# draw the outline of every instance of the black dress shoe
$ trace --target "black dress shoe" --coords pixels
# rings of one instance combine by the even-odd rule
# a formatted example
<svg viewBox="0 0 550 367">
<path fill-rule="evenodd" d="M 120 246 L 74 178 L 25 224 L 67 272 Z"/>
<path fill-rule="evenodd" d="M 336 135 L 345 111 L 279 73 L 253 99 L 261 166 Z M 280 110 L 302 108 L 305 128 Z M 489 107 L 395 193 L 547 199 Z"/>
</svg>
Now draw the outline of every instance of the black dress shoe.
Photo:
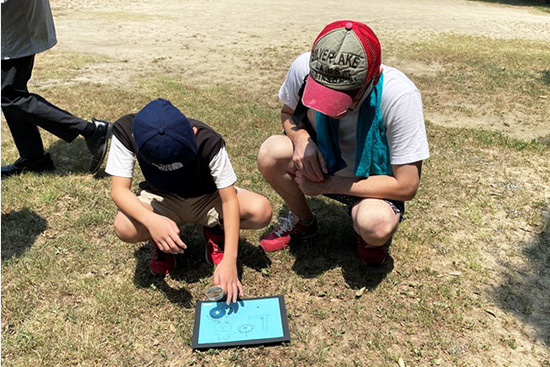
<svg viewBox="0 0 550 367">
<path fill-rule="evenodd" d="M 89 150 L 92 155 L 91 164 L 90 162 L 89 172 L 93 174 L 97 172 L 103 161 L 106 155 L 107 151 L 108 141 L 112 134 L 112 123 L 107 122 L 102 120 L 92 119 L 92 123 L 96 124 L 96 130 L 93 135 L 86 137 L 85 140 Z"/>
<path fill-rule="evenodd" d="M 50 157 L 49 153 L 45 153 L 42 157 L 38 158 L 20 158 L 16 160 L 13 164 L 5 165 L 1 166 L 1 177 L 6 178 L 13 175 L 17 175 L 27 171 L 33 172 L 37 172 L 50 171 L 55 169 L 54 164 Z"/>
</svg>

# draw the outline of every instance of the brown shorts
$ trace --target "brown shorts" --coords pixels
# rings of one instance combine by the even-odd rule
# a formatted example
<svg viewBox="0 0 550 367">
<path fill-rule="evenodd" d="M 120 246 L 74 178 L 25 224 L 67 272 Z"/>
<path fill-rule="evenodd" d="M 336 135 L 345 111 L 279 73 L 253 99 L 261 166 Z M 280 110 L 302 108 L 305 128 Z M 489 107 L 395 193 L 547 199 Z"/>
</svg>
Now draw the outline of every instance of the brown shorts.
<svg viewBox="0 0 550 367">
<path fill-rule="evenodd" d="M 152 205 L 154 212 L 171 219 L 179 226 L 185 223 L 195 223 L 209 227 L 213 227 L 220 224 L 220 216 L 222 212 L 222 202 L 218 192 L 193 198 L 183 198 L 179 196 L 165 193 L 159 193 L 147 189 L 143 189 L 138 193 L 138 197 L 141 202 Z"/>
</svg>

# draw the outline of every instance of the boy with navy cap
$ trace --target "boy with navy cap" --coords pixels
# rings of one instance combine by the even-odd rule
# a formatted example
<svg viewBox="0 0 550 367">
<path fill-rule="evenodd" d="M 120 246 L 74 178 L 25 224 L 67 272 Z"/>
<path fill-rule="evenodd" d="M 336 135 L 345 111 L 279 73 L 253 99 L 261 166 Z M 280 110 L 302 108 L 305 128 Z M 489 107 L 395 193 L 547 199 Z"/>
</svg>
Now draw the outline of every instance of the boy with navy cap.
<svg viewBox="0 0 550 367">
<path fill-rule="evenodd" d="M 137 114 L 125 115 L 114 123 L 113 136 L 106 172 L 112 175 L 112 198 L 120 210 L 115 219 L 115 232 L 122 241 L 133 243 L 150 240 L 154 251 L 149 270 L 155 275 L 167 275 L 175 264 L 175 255 L 182 253 L 187 247 L 180 237 L 179 226 L 185 223 L 196 223 L 202 226 L 201 231 L 206 243 L 206 260 L 217 266 L 214 275 L 214 284 L 220 286 L 227 292 L 228 300 L 236 301 L 237 295 L 243 293 L 242 286 L 238 278 L 236 264 L 238 246 L 239 228 L 258 229 L 267 226 L 271 218 L 271 206 L 265 197 L 243 189 L 234 187 L 236 177 L 227 153 L 223 138 L 209 126 L 197 120 L 189 119 L 168 101 L 159 99 L 149 103 Z M 141 192 L 137 195 L 131 191 L 133 170 L 136 158 L 146 181 L 140 184 Z"/>
</svg>

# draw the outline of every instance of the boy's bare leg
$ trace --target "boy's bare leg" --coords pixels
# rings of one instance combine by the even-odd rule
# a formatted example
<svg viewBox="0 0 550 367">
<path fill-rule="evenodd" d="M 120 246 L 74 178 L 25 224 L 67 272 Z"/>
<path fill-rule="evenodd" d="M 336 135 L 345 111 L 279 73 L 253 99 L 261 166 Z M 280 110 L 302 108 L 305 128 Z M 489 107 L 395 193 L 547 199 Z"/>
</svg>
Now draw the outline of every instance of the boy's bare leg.
<svg viewBox="0 0 550 367">
<path fill-rule="evenodd" d="M 263 196 L 247 190 L 239 188 L 236 193 L 239 200 L 241 223 L 241 229 L 258 229 L 266 227 L 270 222 L 272 215 L 272 210 L 269 201 Z M 145 226 L 119 211 L 114 220 L 115 232 L 122 241 L 130 243 L 134 243 L 146 241 L 151 239 L 151 235 Z M 141 204 L 150 211 L 153 211 L 152 206 L 145 203 Z"/>
<path fill-rule="evenodd" d="M 268 200 L 261 195 L 238 187 L 237 196 L 239 201 L 240 213 L 240 225 L 241 229 L 260 229 L 266 227 L 270 223 L 272 215 L 272 209 Z"/>
<path fill-rule="evenodd" d="M 366 243 L 372 246 L 381 246 L 387 243 L 396 231 L 398 227 L 401 214 L 396 214 L 392 209 L 388 203 L 383 200 L 377 199 L 364 199 L 354 206 L 351 214 L 355 231 L 361 236 Z"/>
<path fill-rule="evenodd" d="M 124 214 L 124 213 L 119 211 L 115 217 L 114 225 L 116 234 L 122 241 L 130 243 L 136 243 L 146 241 L 151 239 L 151 235 L 145 226 Z M 141 204 L 150 211 L 154 211 L 151 205 L 144 203 Z"/>
<path fill-rule="evenodd" d="M 284 135 L 275 135 L 268 138 L 261 146 L 258 155 L 258 166 L 261 172 L 268 182 L 273 188 L 283 199 L 291 211 L 303 222 L 308 222 L 313 218 L 313 214 L 306 201 L 305 196 L 294 181 L 294 177 L 295 168 L 292 160 L 293 150 L 293 145 L 290 139 Z"/>
</svg>

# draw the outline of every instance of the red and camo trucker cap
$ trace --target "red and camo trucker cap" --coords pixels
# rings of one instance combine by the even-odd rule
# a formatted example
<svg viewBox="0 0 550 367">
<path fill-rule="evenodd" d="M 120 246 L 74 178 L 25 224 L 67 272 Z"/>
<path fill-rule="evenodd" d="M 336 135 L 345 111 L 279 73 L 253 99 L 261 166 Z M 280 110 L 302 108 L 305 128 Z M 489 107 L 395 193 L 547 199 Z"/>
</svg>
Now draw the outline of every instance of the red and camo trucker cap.
<svg viewBox="0 0 550 367">
<path fill-rule="evenodd" d="M 347 20 L 340 20 L 327 25 L 318 36 L 312 47 L 310 61 L 310 72 L 302 99 L 303 104 L 307 107 L 321 112 L 326 115 L 335 117 L 345 113 L 359 93 L 362 87 L 372 81 L 378 74 L 381 62 L 381 47 L 378 39 L 372 30 L 366 25 L 359 22 Z"/>
</svg>

